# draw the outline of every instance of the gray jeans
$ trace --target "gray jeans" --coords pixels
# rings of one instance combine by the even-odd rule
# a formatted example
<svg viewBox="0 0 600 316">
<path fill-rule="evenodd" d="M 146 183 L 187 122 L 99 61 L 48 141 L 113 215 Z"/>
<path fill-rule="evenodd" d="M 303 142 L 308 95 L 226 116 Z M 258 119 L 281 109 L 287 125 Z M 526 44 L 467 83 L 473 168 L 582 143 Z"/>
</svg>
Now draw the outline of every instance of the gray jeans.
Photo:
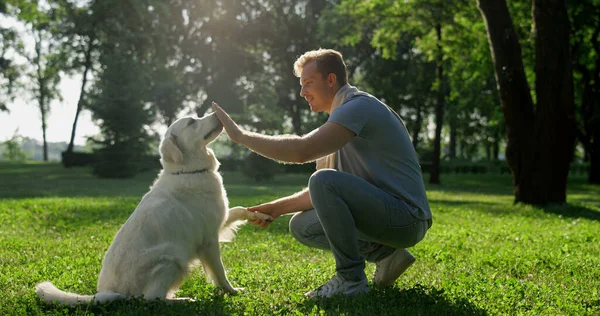
<svg viewBox="0 0 600 316">
<path fill-rule="evenodd" d="M 336 262 L 336 272 L 346 280 L 361 280 L 365 278 L 365 261 L 376 262 L 390 255 L 395 249 L 411 247 L 422 240 L 431 224 L 431 220 L 420 220 L 415 218 L 411 211 L 414 207 L 371 184 L 359 177 L 332 169 L 321 169 L 311 176 L 309 182 L 309 191 L 314 209 L 295 214 L 290 221 L 290 231 L 293 237 L 306 246 L 332 251 Z"/>
</svg>

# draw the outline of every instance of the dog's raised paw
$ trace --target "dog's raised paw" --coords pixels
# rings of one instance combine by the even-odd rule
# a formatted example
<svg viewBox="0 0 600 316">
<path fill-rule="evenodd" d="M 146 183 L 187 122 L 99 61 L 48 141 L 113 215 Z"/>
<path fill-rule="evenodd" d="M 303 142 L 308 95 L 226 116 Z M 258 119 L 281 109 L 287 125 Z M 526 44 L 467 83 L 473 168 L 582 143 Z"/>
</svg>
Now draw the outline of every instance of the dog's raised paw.
<svg viewBox="0 0 600 316">
<path fill-rule="evenodd" d="M 248 220 L 252 220 L 259 219 L 265 221 L 272 222 L 273 220 L 273 219 L 270 215 L 258 212 L 252 212 L 248 211 L 247 218 Z"/>
</svg>

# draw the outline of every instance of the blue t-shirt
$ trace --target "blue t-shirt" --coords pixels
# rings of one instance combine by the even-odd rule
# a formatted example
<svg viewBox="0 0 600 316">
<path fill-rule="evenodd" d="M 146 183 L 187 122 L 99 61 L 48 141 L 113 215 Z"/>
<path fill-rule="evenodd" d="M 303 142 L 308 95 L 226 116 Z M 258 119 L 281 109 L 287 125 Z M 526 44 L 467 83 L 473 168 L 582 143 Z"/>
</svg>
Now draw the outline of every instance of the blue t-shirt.
<svg viewBox="0 0 600 316">
<path fill-rule="evenodd" d="M 370 183 L 404 201 L 414 208 L 413 213 L 416 218 L 423 220 L 431 219 L 432 215 L 426 195 L 420 166 L 417 155 L 405 126 L 391 109 L 374 97 L 364 92 L 357 92 L 347 97 L 342 104 L 331 113 L 328 122 L 334 122 L 347 128 L 357 134 L 337 152 L 338 160 L 336 164 L 339 170 L 358 176 Z"/>
</svg>

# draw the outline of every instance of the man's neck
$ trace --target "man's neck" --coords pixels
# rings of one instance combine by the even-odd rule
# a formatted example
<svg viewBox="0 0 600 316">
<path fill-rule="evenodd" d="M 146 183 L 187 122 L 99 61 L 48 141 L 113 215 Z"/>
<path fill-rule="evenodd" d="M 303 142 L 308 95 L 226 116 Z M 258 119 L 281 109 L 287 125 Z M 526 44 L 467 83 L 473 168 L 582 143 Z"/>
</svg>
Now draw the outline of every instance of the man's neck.
<svg viewBox="0 0 600 316">
<path fill-rule="evenodd" d="M 334 93 L 333 91 L 333 96 L 330 101 L 329 106 L 326 112 L 330 115 L 332 111 L 333 105 L 335 102 L 335 98 L 342 87 L 338 86 L 336 86 Z"/>
<path fill-rule="evenodd" d="M 329 108 L 328 114 L 330 114 L 341 105 L 348 96 L 350 94 L 359 90 L 347 83 L 342 86 L 338 88 L 335 95 Z"/>
</svg>

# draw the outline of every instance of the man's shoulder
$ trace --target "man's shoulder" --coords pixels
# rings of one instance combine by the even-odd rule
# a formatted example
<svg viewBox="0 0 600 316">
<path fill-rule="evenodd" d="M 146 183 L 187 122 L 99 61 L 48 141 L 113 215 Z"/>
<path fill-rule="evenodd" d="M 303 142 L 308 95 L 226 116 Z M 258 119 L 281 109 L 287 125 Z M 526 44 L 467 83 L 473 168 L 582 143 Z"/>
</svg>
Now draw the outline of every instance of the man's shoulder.
<svg viewBox="0 0 600 316">
<path fill-rule="evenodd" d="M 373 96 L 365 92 L 360 91 L 355 93 L 354 93 L 346 98 L 339 108 L 342 112 L 345 111 L 358 111 L 371 113 L 380 110 L 386 106 L 383 103 Z"/>
<path fill-rule="evenodd" d="M 346 98 L 342 104 L 345 104 L 349 102 L 361 102 L 365 101 L 378 100 L 367 92 L 359 91 L 358 91 L 351 94 Z"/>
</svg>

